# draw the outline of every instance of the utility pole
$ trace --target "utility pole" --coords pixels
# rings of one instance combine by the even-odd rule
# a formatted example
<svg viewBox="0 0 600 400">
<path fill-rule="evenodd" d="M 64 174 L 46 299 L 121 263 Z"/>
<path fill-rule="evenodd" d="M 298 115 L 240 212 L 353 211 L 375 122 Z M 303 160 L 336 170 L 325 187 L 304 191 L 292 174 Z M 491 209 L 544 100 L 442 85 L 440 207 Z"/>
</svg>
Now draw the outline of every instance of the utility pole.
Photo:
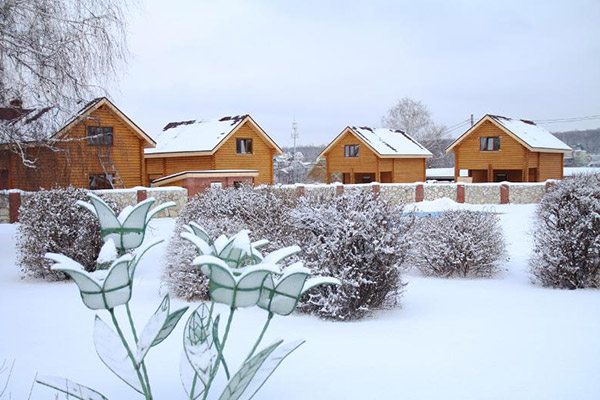
<svg viewBox="0 0 600 400">
<path fill-rule="evenodd" d="M 294 117 L 292 125 L 292 132 L 291 137 L 293 141 L 293 155 L 294 157 L 296 153 L 297 141 L 299 137 L 298 131 L 297 128 L 297 124 Z"/>
<path fill-rule="evenodd" d="M 471 128 L 474 124 L 474 121 L 473 114 L 471 114 L 470 119 Z"/>
</svg>

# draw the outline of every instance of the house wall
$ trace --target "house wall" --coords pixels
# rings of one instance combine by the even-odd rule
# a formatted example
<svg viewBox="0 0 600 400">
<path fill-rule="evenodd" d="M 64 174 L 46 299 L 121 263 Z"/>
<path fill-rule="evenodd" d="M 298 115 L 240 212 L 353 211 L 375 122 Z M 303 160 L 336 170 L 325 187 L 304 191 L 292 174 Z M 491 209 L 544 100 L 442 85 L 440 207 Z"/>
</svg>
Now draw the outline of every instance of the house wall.
<svg viewBox="0 0 600 400">
<path fill-rule="evenodd" d="M 544 181 L 548 179 L 563 179 L 563 171 L 564 155 L 561 153 L 539 153 L 539 159 L 540 165 L 538 169 L 539 181 Z"/>
<path fill-rule="evenodd" d="M 89 118 L 75 125 L 64 138 L 72 141 L 55 144 L 57 152 L 44 147 L 34 147 L 27 149 L 28 157 L 37 159 L 35 168 L 25 167 L 20 156 L 9 151 L 3 151 L 0 155 L 4 163 L 9 163 L 9 188 L 16 188 L 26 190 L 38 190 L 42 188 L 71 185 L 84 188 L 89 188 L 89 174 L 104 174 L 97 155 L 98 146 L 92 146 L 84 139 L 87 135 L 86 126 L 113 126 L 113 145 L 109 146 L 112 159 L 120 176 L 126 187 L 138 186 L 143 184 L 142 148 L 144 143 L 125 123 L 121 118 L 116 115 L 106 106 L 103 106 L 91 113 Z"/>
<path fill-rule="evenodd" d="M 243 169 L 258 170 L 258 175 L 253 182 L 256 184 L 273 184 L 273 160 L 274 152 L 247 121 L 215 152 L 214 157 L 215 169 Z M 253 154 L 236 154 L 236 138 L 245 138 L 253 140 Z"/>
<path fill-rule="evenodd" d="M 212 156 L 187 156 L 183 157 L 173 157 L 151 158 L 146 158 L 146 173 L 148 177 L 148 181 L 162 177 L 185 171 L 191 171 L 210 170 L 214 169 L 214 160 Z"/>
<path fill-rule="evenodd" d="M 329 152 L 325 154 L 327 166 L 327 175 L 328 183 L 330 183 L 332 174 L 346 173 L 354 175 L 354 174 L 371 173 L 375 174 L 375 180 L 381 181 L 381 172 L 390 172 L 394 183 L 416 182 L 425 180 L 425 158 L 381 158 L 360 140 L 350 131 L 346 130 Z M 345 146 L 359 144 L 359 153 L 358 157 L 345 157 Z"/>
</svg>

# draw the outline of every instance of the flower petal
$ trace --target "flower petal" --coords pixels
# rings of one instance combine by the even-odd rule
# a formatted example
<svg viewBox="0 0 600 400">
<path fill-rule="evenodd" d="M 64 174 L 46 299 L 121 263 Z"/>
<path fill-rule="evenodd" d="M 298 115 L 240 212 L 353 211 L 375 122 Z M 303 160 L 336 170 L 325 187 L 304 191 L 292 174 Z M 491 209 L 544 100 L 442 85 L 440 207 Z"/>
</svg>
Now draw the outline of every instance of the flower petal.
<svg viewBox="0 0 600 400">
<path fill-rule="evenodd" d="M 312 278 L 307 281 L 304 285 L 303 289 L 302 290 L 302 294 L 303 294 L 309 290 L 317 286 L 324 285 L 341 285 L 341 283 L 338 279 L 330 277 L 315 277 L 317 278 Z"/>
<path fill-rule="evenodd" d="M 271 263 L 275 264 L 280 262 L 284 259 L 292 255 L 299 253 L 301 250 L 300 246 L 295 245 L 279 249 L 270 253 L 264 257 L 263 262 L 267 263 Z"/>
<path fill-rule="evenodd" d="M 188 232 L 183 232 L 179 235 L 183 238 L 195 245 L 199 251 L 201 255 L 213 255 L 213 248 L 204 240 L 200 237 L 192 233 Z"/>
<path fill-rule="evenodd" d="M 150 211 L 146 217 L 146 221 L 145 219 L 146 224 L 157 214 L 167 208 L 173 207 L 177 204 L 176 203 L 171 201 L 161 204 Z"/>
<path fill-rule="evenodd" d="M 200 267 L 201 272 L 209 278 L 209 290 L 212 300 L 232 306 L 234 306 L 236 283 L 236 281 L 229 266 L 223 261 L 216 257 L 208 255 L 203 255 L 196 257 L 193 261 L 193 265 Z"/>
<path fill-rule="evenodd" d="M 125 255 L 114 262 L 109 271 L 102 289 L 103 289 L 105 301 L 105 308 L 109 309 L 126 303 L 131 299 L 132 287 L 129 272 L 129 263 L 131 260 L 131 256 Z"/>
</svg>

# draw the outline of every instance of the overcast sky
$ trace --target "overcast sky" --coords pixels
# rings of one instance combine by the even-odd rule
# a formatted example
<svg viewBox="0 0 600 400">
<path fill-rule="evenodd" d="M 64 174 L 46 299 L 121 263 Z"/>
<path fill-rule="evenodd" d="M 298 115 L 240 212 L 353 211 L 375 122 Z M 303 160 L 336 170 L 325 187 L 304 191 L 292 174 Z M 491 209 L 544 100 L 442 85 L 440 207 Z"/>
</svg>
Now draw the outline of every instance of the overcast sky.
<svg viewBox="0 0 600 400">
<path fill-rule="evenodd" d="M 113 96 L 118 106 L 151 135 L 155 135 L 167 122 L 248 113 L 282 146 L 291 144 L 291 124 L 294 116 L 298 124 L 301 144 L 327 144 L 347 125 L 379 125 L 380 118 L 399 98 L 408 97 L 421 101 L 428 106 L 436 123 L 451 126 L 474 115 L 476 120 L 487 113 L 536 120 L 543 120 L 594 115 L 600 115 L 600 1 L 438 1 L 251 1 L 145 0 L 131 14 L 129 45 L 132 57 Z M 552 131 L 600 127 L 600 119 L 576 123 L 544 125 Z M 462 130 L 451 133 L 456 137 Z"/>
</svg>

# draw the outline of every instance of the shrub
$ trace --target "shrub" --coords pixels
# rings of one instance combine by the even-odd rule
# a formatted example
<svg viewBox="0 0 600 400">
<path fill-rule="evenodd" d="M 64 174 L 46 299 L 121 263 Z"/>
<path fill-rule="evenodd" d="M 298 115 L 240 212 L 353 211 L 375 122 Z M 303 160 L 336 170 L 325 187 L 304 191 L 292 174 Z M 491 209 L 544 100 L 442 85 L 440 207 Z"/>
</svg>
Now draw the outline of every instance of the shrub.
<svg viewBox="0 0 600 400">
<path fill-rule="evenodd" d="M 438 215 L 420 218 L 414 232 L 413 239 L 415 243 L 407 263 L 410 266 L 415 266 L 425 275 L 442 277 L 461 276 L 490 277 L 496 272 L 499 263 L 505 255 L 505 244 L 498 217 L 490 213 L 486 213 L 463 210 L 446 211 Z"/>
<path fill-rule="evenodd" d="M 533 254 L 529 261 L 531 273 L 535 279 L 544 286 L 571 289 L 593 287 L 600 287 L 600 175 L 581 175 L 560 181 L 555 187 L 548 191 L 542 199 L 536 213 Z"/>
<path fill-rule="evenodd" d="M 171 293 L 178 297 L 189 300 L 196 299 L 207 299 L 207 281 L 197 268 L 192 266 L 192 261 L 197 255 L 196 248 L 180 237 L 183 225 L 193 221 L 199 224 L 213 237 L 217 237 L 223 234 L 229 236 L 244 228 L 252 231 L 252 237 L 259 238 L 266 238 L 272 241 L 264 250 L 269 251 L 274 250 L 282 237 L 288 229 L 284 221 L 293 198 L 282 195 L 277 195 L 270 189 L 263 189 L 257 190 L 248 186 L 243 186 L 239 188 L 210 189 L 203 193 L 196 196 L 189 201 L 176 222 L 175 230 L 168 247 L 166 264 L 163 279 L 167 284 Z"/>
<path fill-rule="evenodd" d="M 402 217 L 403 207 L 394 205 L 367 193 L 346 191 L 343 195 L 332 198 L 316 195 L 308 195 L 301 198 L 295 208 L 290 212 L 294 231 L 292 241 L 300 246 L 303 250 L 301 257 L 313 275 L 323 275 L 335 277 L 342 282 L 342 286 L 318 288 L 305 295 L 298 310 L 326 318 L 342 320 L 358 319 L 379 308 L 396 305 L 403 287 L 400 277 L 400 267 L 406 256 L 410 246 L 408 234 L 413 221 L 412 217 Z"/>
<path fill-rule="evenodd" d="M 64 273 L 49 270 L 52 262 L 43 257 L 48 252 L 61 253 L 75 260 L 80 263 L 91 271 L 95 266 L 95 262 L 102 244 L 99 225 L 96 217 L 85 209 L 75 204 L 79 200 L 87 200 L 86 191 L 78 188 L 68 187 L 34 192 L 24 196 L 20 212 L 20 222 L 17 235 L 17 263 L 24 275 L 53 281 L 69 279 Z"/>
</svg>

